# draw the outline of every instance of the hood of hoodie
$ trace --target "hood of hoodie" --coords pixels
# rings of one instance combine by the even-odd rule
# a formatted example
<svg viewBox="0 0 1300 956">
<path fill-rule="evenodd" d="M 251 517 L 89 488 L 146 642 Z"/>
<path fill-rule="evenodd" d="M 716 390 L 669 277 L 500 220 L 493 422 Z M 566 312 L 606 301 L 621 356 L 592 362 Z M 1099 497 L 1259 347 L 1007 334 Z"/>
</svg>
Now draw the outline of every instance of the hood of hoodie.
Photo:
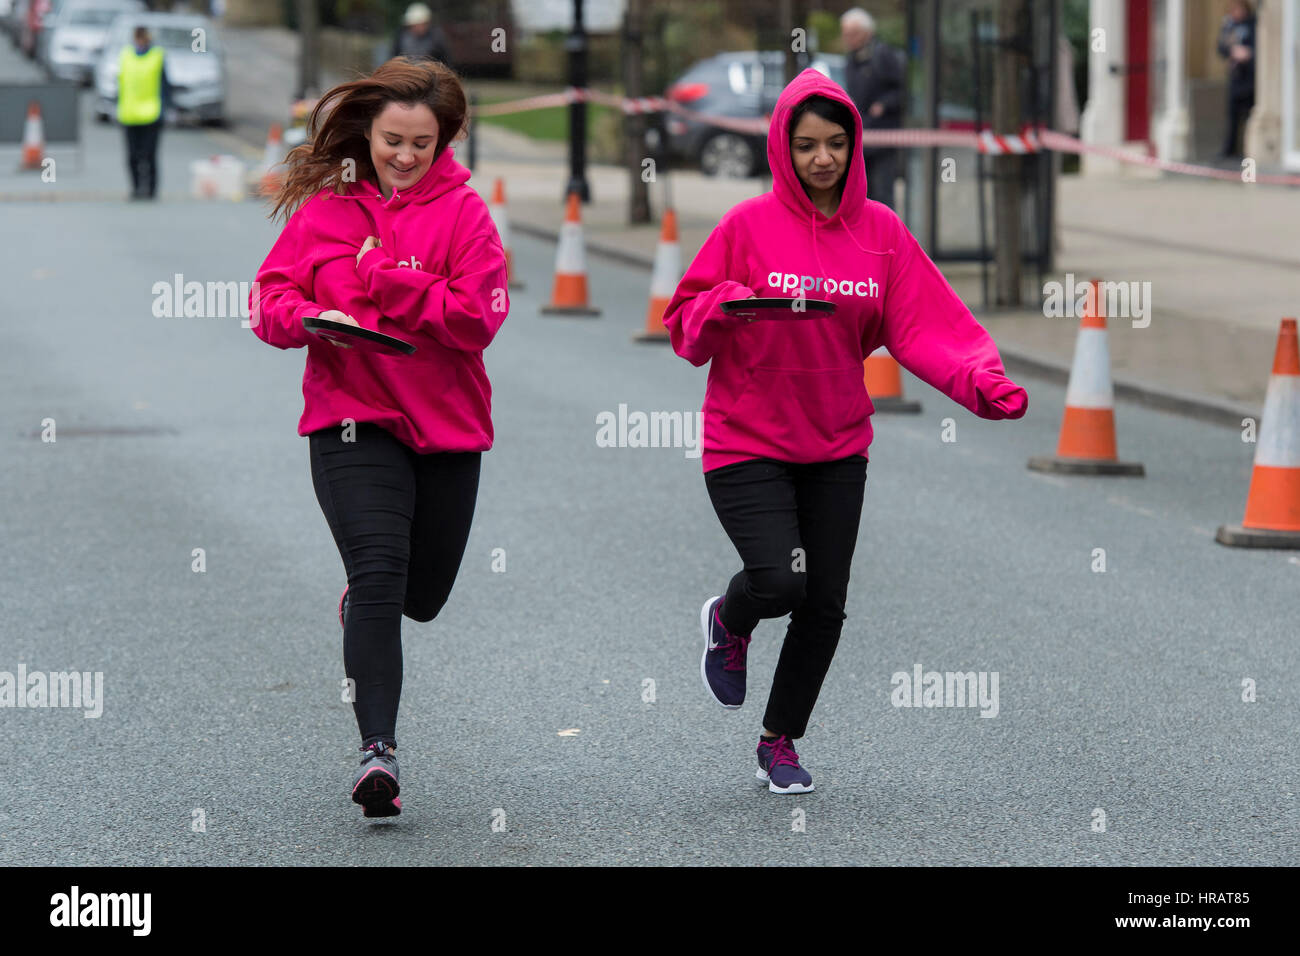
<svg viewBox="0 0 1300 956">
<path fill-rule="evenodd" d="M 804 70 L 789 83 L 780 95 L 772 115 L 768 131 L 767 154 L 773 180 L 773 191 L 783 203 L 802 218 L 811 217 L 814 224 L 819 219 L 832 223 L 842 221 L 850 225 L 856 224 L 864 216 L 867 193 L 865 166 L 861 148 L 862 122 L 858 110 L 846 92 L 835 82 L 814 68 Z M 812 95 L 820 95 L 846 106 L 853 118 L 854 128 L 848 131 L 850 143 L 847 176 L 837 212 L 828 219 L 813 205 L 795 171 L 790 150 L 790 129 L 792 114 L 800 102 Z"/>
</svg>

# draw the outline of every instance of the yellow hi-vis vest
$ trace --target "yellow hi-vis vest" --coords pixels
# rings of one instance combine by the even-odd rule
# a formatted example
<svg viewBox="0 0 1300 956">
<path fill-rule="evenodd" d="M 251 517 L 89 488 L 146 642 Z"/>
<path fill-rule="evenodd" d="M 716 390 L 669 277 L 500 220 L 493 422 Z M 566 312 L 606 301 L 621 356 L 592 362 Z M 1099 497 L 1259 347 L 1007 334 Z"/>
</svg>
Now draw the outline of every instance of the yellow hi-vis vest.
<svg viewBox="0 0 1300 956">
<path fill-rule="evenodd" d="M 161 94 L 164 52 L 160 47 L 154 46 L 142 55 L 137 53 L 133 45 L 122 50 L 119 62 L 117 120 L 124 125 L 141 125 L 151 123 L 159 119 L 162 109 Z"/>
</svg>

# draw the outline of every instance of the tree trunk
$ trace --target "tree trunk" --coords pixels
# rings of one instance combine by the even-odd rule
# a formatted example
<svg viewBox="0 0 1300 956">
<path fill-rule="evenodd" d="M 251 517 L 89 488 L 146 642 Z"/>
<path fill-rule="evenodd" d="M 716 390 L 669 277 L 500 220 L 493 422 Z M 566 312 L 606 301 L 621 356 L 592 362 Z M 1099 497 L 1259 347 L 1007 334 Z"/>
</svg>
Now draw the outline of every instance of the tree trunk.
<svg viewBox="0 0 1300 956">
<path fill-rule="evenodd" d="M 628 220 L 629 224 L 651 222 L 648 184 L 643 177 L 642 165 L 647 154 L 645 138 L 646 124 L 645 113 L 629 113 L 624 115 L 625 149 L 630 179 Z M 644 0 L 627 0 L 623 51 L 625 96 L 632 99 L 640 98 L 644 93 L 643 48 Z"/>
</svg>

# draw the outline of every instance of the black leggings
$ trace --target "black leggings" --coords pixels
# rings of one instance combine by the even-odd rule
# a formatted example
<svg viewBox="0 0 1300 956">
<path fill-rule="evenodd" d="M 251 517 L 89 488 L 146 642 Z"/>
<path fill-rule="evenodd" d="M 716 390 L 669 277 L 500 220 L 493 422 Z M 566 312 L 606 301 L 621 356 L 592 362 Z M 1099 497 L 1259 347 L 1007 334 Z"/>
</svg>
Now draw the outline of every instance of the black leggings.
<svg viewBox="0 0 1300 956">
<path fill-rule="evenodd" d="M 395 746 L 395 727 L 402 680 L 401 615 L 423 622 L 431 621 L 447 601 L 464 553 L 476 501 L 481 453 L 418 453 L 378 425 L 358 423 L 352 441 L 340 425 L 309 434 L 313 486 L 344 563 L 349 589 L 343 645 L 345 673 L 354 683 L 354 710 L 364 747 L 381 740 Z"/>
<path fill-rule="evenodd" d="M 841 635 L 852 558 L 855 548 L 863 500 L 867 462 L 861 455 L 835 461 L 799 464 L 759 458 L 706 472 L 706 484 L 714 509 L 745 565 L 730 581 L 719 618 L 731 634 L 749 635 L 761 620 L 791 614 L 763 721 L 766 730 L 796 739 L 803 735 Z"/>
</svg>

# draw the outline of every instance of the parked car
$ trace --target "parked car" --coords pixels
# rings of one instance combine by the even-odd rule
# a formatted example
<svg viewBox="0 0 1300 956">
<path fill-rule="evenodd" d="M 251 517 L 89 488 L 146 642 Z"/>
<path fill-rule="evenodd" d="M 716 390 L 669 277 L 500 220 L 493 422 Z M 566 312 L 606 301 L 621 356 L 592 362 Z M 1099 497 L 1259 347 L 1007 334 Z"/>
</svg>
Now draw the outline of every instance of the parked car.
<svg viewBox="0 0 1300 956">
<path fill-rule="evenodd" d="M 780 51 L 741 51 L 720 54 L 695 64 L 667 90 L 665 97 L 688 111 L 740 119 L 759 119 L 771 113 L 784 86 L 784 53 Z M 766 136 L 762 134 L 745 134 L 670 113 L 666 121 L 668 152 L 675 158 L 697 162 L 703 172 L 710 176 L 747 177 L 766 168 Z M 837 54 L 814 54 L 808 65 L 844 85 L 844 57 Z"/>
<path fill-rule="evenodd" d="M 66 0 L 58 3 L 44 24 L 38 57 L 55 78 L 70 80 L 88 85 L 92 81 L 96 64 L 103 52 L 110 28 L 116 17 L 124 13 L 146 11 L 140 0 Z"/>
<path fill-rule="evenodd" d="M 95 69 L 95 109 L 98 120 L 107 121 L 116 115 L 117 79 L 121 50 L 132 44 L 133 30 L 138 26 L 146 26 L 152 35 L 154 43 L 164 49 L 166 75 L 173 92 L 172 107 L 180 118 L 196 119 L 203 123 L 220 124 L 225 122 L 226 73 L 224 46 L 212 21 L 202 15 L 149 13 L 120 15 L 112 23 L 104 49 Z M 203 50 L 195 50 L 198 36 L 203 38 Z"/>
</svg>

